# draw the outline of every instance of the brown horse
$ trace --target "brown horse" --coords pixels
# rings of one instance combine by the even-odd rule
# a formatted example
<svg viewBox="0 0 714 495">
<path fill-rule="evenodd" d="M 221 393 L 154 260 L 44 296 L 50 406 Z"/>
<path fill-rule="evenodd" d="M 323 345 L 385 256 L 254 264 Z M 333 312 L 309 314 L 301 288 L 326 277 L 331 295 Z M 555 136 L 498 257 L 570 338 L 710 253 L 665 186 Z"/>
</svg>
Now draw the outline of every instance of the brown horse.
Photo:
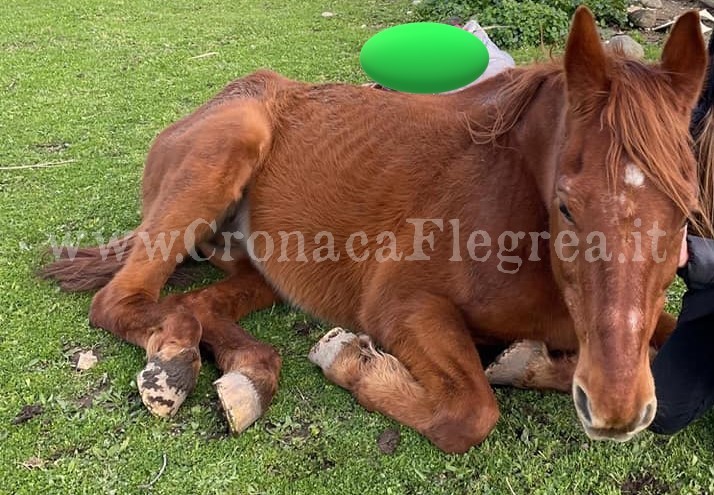
<svg viewBox="0 0 714 495">
<path fill-rule="evenodd" d="M 137 379 L 142 399 L 152 414 L 173 415 L 195 384 L 200 366 L 199 343 L 211 350 L 224 375 L 215 383 L 232 429 L 238 433 L 260 417 L 276 392 L 281 361 L 275 349 L 251 337 L 235 321 L 282 299 L 324 320 L 364 333 L 360 338 L 338 329 L 327 334 L 310 353 L 330 380 L 351 391 L 360 403 L 419 431 L 444 451 L 462 452 L 486 438 L 500 415 L 476 345 L 525 339 L 539 340 L 553 350 L 579 352 L 572 388 L 577 412 L 587 433 L 594 438 L 626 439 L 649 425 L 656 408 L 648 357 L 649 343 L 665 337 L 674 320 L 662 312 L 666 288 L 674 278 L 684 222 L 697 207 L 695 162 L 687 133 L 691 110 L 702 83 L 707 58 L 696 13 L 685 14 L 674 26 L 659 64 L 651 66 L 604 52 L 590 11 L 581 7 L 575 15 L 562 64 L 548 63 L 510 70 L 460 93 L 445 96 L 409 95 L 344 85 L 307 85 L 262 71 L 233 82 L 207 104 L 160 133 L 145 162 L 142 224 L 125 240 L 129 256 L 101 257 L 99 249 L 84 249 L 74 258 L 59 259 L 44 271 L 69 290 L 100 288 L 91 305 L 90 322 L 146 349 L 148 363 Z M 200 290 L 160 298 L 160 291 L 182 260 L 203 255 L 226 272 L 226 279 Z M 163 242 L 166 248 L 161 254 L 150 249 Z M 574 377 L 561 377 L 560 389 Z M 656 226 L 662 234 L 643 234 Z"/>
</svg>

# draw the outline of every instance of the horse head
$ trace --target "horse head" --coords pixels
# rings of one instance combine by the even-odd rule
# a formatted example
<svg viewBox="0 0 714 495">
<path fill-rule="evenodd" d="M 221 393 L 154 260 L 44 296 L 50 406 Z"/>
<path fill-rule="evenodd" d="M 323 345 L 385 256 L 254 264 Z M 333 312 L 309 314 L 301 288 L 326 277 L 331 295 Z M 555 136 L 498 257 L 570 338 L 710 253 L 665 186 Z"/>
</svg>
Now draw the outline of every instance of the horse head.
<svg viewBox="0 0 714 495">
<path fill-rule="evenodd" d="M 581 6 L 575 14 L 564 57 L 566 98 L 562 145 L 558 154 L 550 207 L 551 267 L 575 326 L 580 351 L 571 390 L 579 417 L 589 437 L 625 440 L 650 425 L 657 407 L 649 357 L 649 345 L 666 300 L 666 291 L 675 276 L 687 221 L 698 207 L 696 164 L 688 132 L 691 110 L 700 92 L 707 58 L 697 13 L 686 13 L 676 22 L 663 50 L 659 64 L 651 65 L 605 52 L 601 44 L 591 12 Z M 578 253 L 574 245 L 590 247 Z"/>
</svg>

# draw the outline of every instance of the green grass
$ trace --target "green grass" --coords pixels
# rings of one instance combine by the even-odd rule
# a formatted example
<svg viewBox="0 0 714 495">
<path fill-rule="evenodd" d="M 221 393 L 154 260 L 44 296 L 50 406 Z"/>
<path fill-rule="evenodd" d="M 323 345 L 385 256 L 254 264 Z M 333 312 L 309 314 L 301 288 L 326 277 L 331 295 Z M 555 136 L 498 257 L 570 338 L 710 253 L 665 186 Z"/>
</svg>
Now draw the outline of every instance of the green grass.
<svg viewBox="0 0 714 495">
<path fill-rule="evenodd" d="M 4 1 L 0 37 L 0 167 L 64 160 L 76 161 L 54 168 L 0 172 L 0 468 L 0 493 L 322 493 L 326 494 L 507 493 L 714 493 L 714 419 L 711 414 L 671 440 L 644 434 L 628 444 L 592 443 L 583 434 L 568 396 L 506 389 L 497 391 L 503 418 L 483 445 L 462 456 L 444 455 L 420 436 L 379 415 L 366 413 L 347 393 L 328 383 L 304 356 L 326 328 L 315 328 L 305 337 L 291 328 L 307 317 L 281 306 L 252 316 L 243 323 L 248 330 L 278 348 L 285 358 L 280 391 L 267 415 L 239 437 L 229 437 L 211 383 L 218 375 L 215 369 L 206 364 L 197 389 L 173 420 L 151 418 L 139 401 L 133 378 L 144 362 L 143 352 L 87 324 L 90 296 L 65 294 L 33 277 L 49 235 L 80 231 L 125 232 L 137 224 L 142 161 L 154 134 L 210 97 L 230 80 L 264 66 L 294 78 L 313 81 L 365 81 L 358 64 L 359 48 L 380 27 L 409 20 L 410 1 L 259 0 L 198 2 L 181 0 L 171 2 L 75 0 L 68 2 Z M 94 347 L 103 356 L 99 365 L 86 373 L 75 372 L 68 361 L 73 349 Z M 375 440 L 386 428 L 399 428 L 402 441 L 393 455 L 381 454 Z M 13 424 L 14 417 L 28 404 L 40 404 L 44 412 L 23 424 Z M 539 56 L 539 49 L 514 53 L 520 63 Z M 164 454 L 168 464 L 152 487 L 145 487 L 159 472 Z M 335 12 L 335 17 L 322 18 L 322 11 Z M 212 51 L 217 55 L 192 59 Z"/>
</svg>

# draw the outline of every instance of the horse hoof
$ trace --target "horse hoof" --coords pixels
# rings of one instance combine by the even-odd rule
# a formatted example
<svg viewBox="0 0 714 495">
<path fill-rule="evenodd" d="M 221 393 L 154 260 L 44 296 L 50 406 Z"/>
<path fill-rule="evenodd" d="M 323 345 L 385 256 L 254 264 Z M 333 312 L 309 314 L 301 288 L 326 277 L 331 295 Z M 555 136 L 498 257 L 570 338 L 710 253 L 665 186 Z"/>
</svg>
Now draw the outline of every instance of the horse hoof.
<svg viewBox="0 0 714 495">
<path fill-rule="evenodd" d="M 543 361 L 549 361 L 547 348 L 543 342 L 531 340 L 525 340 L 516 342 L 499 355 L 496 359 L 485 371 L 486 376 L 492 385 L 500 385 L 523 386 L 527 378 L 528 373 L 535 363 Z"/>
<path fill-rule="evenodd" d="M 313 363 L 320 367 L 323 371 L 327 371 L 332 365 L 337 357 L 346 345 L 358 338 L 358 336 L 339 327 L 335 327 L 325 335 L 313 346 L 308 355 L 308 359 Z"/>
<path fill-rule="evenodd" d="M 229 424 L 230 429 L 232 433 L 237 434 L 242 432 L 256 421 L 263 413 L 263 408 L 261 404 L 261 398 L 251 379 L 242 373 L 236 371 L 232 371 L 225 374 L 220 378 L 214 382 L 220 400 Z"/>
<path fill-rule="evenodd" d="M 200 363 L 199 352 L 195 349 L 182 349 L 179 353 L 169 358 L 164 357 L 164 353 L 160 352 L 149 360 L 146 366 L 137 376 L 137 385 L 143 403 L 152 414 L 159 417 L 170 417 L 174 415 L 196 384 Z"/>
</svg>

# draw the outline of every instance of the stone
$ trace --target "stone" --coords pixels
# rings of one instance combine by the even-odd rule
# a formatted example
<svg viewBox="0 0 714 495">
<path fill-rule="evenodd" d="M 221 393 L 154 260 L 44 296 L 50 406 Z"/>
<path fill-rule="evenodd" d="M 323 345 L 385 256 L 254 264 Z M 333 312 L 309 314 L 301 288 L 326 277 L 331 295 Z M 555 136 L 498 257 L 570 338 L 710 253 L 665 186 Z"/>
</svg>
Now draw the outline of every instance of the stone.
<svg viewBox="0 0 714 495">
<path fill-rule="evenodd" d="M 84 352 L 80 352 L 77 356 L 77 361 L 75 366 L 76 370 L 81 371 L 85 371 L 90 369 L 94 367 L 98 361 L 98 357 L 92 350 Z"/>
<path fill-rule="evenodd" d="M 654 10 L 642 8 L 629 13 L 628 17 L 631 23 L 635 26 L 639 28 L 652 28 L 656 23 L 656 14 Z"/>
<path fill-rule="evenodd" d="M 612 37 L 607 44 L 607 48 L 614 53 L 617 53 L 628 58 L 639 59 L 644 59 L 644 50 L 642 46 L 632 38 L 629 35 L 619 34 Z"/>
<path fill-rule="evenodd" d="M 662 8 L 662 0 L 639 0 L 639 2 L 643 7 L 653 9 L 657 9 Z"/>
</svg>

